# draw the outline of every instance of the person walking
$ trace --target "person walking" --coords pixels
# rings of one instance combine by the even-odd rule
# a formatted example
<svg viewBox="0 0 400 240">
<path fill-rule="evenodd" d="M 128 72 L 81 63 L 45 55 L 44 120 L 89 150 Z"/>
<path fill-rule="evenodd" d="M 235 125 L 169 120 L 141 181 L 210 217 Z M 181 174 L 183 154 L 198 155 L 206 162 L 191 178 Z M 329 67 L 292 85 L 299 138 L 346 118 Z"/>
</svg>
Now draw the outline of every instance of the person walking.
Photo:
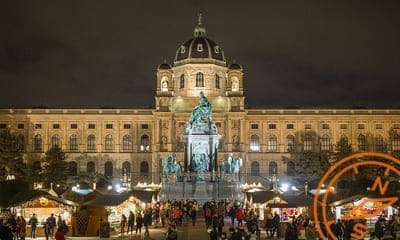
<svg viewBox="0 0 400 240">
<path fill-rule="evenodd" d="M 34 212 L 28 222 L 31 227 L 31 230 L 30 237 L 34 239 L 36 238 L 36 230 L 38 222 L 38 218 L 37 220 L 36 215 Z"/>
<path fill-rule="evenodd" d="M 274 235 L 276 231 L 277 235 L 278 237 L 279 235 L 280 219 L 280 217 L 278 213 L 276 212 L 275 211 L 274 216 L 272 220 L 273 224 L 273 228 L 271 236 L 272 238 Z"/>
<path fill-rule="evenodd" d="M 238 226 L 243 226 L 243 221 L 245 217 L 245 212 L 244 214 L 243 208 L 239 208 L 236 214 L 236 217 L 238 221 Z"/>
</svg>

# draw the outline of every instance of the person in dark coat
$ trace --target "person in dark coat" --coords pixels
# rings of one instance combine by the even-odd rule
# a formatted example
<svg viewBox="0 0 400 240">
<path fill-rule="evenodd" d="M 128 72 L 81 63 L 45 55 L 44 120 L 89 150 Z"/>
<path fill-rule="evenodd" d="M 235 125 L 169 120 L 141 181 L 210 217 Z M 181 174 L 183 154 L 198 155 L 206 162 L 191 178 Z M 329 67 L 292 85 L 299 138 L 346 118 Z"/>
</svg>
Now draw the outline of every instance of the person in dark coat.
<svg viewBox="0 0 400 240">
<path fill-rule="evenodd" d="M 151 209 L 147 209 L 144 214 L 143 221 L 145 228 L 145 236 L 149 236 L 149 226 L 151 225 L 152 221 L 152 213 Z"/>
<path fill-rule="evenodd" d="M 375 224 L 375 237 L 379 239 L 380 240 L 382 239 L 384 235 L 384 231 L 383 226 L 384 225 L 383 220 L 384 222 L 383 217 L 379 217 Z"/>
<path fill-rule="evenodd" d="M 287 227 L 285 235 L 285 240 L 298 240 L 297 229 L 294 223 L 295 222 L 290 222 L 292 223 L 287 223 Z"/>
<path fill-rule="evenodd" d="M 141 231 L 143 223 L 143 218 L 141 214 L 142 213 L 139 213 L 136 218 L 136 235 L 138 232 L 141 233 Z"/>
<path fill-rule="evenodd" d="M 134 224 L 134 218 L 135 218 L 133 213 L 131 210 L 129 213 L 127 224 L 127 234 L 130 231 L 132 235 Z"/>
</svg>

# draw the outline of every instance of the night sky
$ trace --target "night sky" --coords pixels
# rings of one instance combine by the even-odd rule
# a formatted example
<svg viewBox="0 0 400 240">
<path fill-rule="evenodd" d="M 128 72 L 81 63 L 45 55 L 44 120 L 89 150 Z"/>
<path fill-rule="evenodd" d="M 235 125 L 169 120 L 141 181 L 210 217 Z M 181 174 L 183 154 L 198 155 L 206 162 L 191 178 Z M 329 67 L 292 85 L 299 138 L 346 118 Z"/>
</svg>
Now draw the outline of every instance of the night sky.
<svg viewBox="0 0 400 240">
<path fill-rule="evenodd" d="M 197 13 L 203 12 L 203 22 L 207 30 L 207 36 L 221 46 L 229 62 L 235 61 L 243 66 L 245 73 L 245 94 L 248 107 L 294 107 L 355 108 L 359 107 L 386 108 L 400 107 L 400 1 L 235 1 L 157 1 L 153 0 L 105 1 L 56 1 L 52 0 L 24 1 L 7 0 L 0 2 L 0 108 L 13 108 L 42 106 L 66 108 L 102 107 L 130 108 L 153 105 L 155 91 L 156 67 L 165 60 L 172 64 L 177 47 L 193 36 L 193 29 L 197 23 Z"/>
</svg>

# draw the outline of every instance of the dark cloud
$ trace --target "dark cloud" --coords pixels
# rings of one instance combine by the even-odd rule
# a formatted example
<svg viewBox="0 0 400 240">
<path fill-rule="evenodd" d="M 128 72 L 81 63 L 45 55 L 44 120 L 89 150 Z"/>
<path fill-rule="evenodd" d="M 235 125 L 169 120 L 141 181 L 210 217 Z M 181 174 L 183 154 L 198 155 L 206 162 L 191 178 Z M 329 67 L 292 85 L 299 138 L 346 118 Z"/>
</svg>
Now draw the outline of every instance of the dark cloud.
<svg viewBox="0 0 400 240">
<path fill-rule="evenodd" d="M 129 1 L 10 1 L 3 2 L 0 12 L 0 80 L 3 92 L 0 96 L 0 107 L 18 107 L 43 105 L 55 107 L 91 107 L 108 106 L 121 107 L 148 106 L 153 103 L 155 88 L 155 73 L 157 65 L 166 60 L 172 63 L 177 46 L 191 37 L 198 11 L 203 13 L 208 36 L 221 45 L 230 62 L 234 59 L 244 67 L 247 106 L 290 107 L 400 107 L 398 93 L 400 70 L 398 66 L 400 53 L 400 19 L 398 1 L 250 1 Z"/>
</svg>

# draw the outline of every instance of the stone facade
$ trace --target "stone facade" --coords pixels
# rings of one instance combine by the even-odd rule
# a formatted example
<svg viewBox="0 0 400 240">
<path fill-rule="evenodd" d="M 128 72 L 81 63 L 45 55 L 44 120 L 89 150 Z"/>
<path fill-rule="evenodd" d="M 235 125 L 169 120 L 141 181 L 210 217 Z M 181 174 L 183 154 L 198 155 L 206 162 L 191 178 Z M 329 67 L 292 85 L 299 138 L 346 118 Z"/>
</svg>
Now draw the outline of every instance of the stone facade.
<svg viewBox="0 0 400 240">
<path fill-rule="evenodd" d="M 23 138 L 25 143 L 25 159 L 40 164 L 44 153 L 54 144 L 61 146 L 71 164 L 71 174 L 93 170 L 113 177 L 117 182 L 121 177 L 123 168 L 128 169 L 133 180 L 158 182 L 161 169 L 161 159 L 174 152 L 178 161 L 183 164 L 184 143 L 183 135 L 190 113 L 198 102 L 199 91 L 203 91 L 213 105 L 213 119 L 221 136 L 217 161 L 222 162 L 230 152 L 244 160 L 244 165 L 241 170 L 244 174 L 255 175 L 259 173 L 264 176 L 276 171 L 279 178 L 286 178 L 291 156 L 290 152 L 309 151 L 334 151 L 334 145 L 342 136 L 346 136 L 356 151 L 400 151 L 400 140 L 398 135 L 390 135 L 390 131 L 400 131 L 400 109 L 244 109 L 243 67 L 235 63 L 228 65 L 220 47 L 205 36 L 205 28 L 199 24 L 195 29 L 195 36 L 178 48 L 173 66 L 163 62 L 156 71 L 156 80 L 155 107 L 146 109 L 0 109 L 0 129 L 9 127 Z"/>
</svg>

